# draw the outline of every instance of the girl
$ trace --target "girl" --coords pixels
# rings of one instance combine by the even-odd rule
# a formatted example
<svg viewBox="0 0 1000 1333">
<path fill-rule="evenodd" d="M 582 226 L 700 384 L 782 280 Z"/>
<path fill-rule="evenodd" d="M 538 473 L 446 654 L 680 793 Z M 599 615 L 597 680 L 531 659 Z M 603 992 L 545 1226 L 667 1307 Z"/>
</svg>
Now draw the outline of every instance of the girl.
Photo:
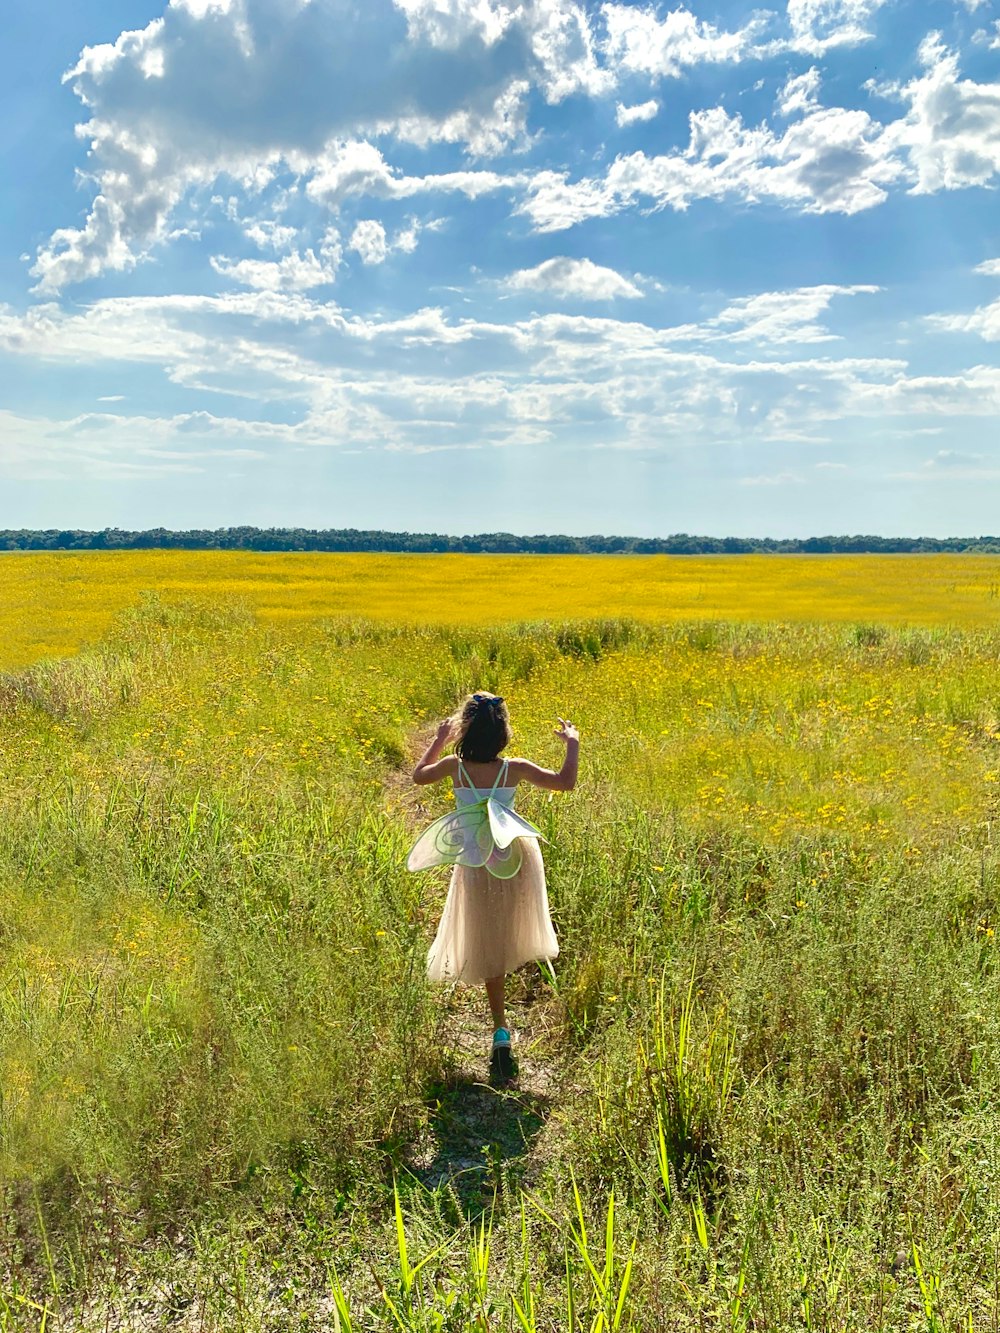
<svg viewBox="0 0 1000 1333">
<path fill-rule="evenodd" d="M 509 714 L 502 696 L 481 692 L 468 696 L 460 711 L 440 724 L 436 736 L 412 772 L 414 783 L 427 784 L 447 778 L 452 780 L 458 811 L 435 822 L 416 844 L 407 863 L 412 870 L 449 861 L 454 863 L 447 900 L 436 936 L 428 955 L 428 977 L 433 980 L 455 979 L 467 984 L 485 983 L 494 1029 L 490 1067 L 492 1075 L 505 1083 L 517 1076 L 505 1011 L 505 975 L 528 961 L 556 958 L 558 946 L 549 914 L 543 861 L 538 846 L 539 830 L 512 811 L 516 787 L 522 780 L 549 791 L 571 791 L 576 784 L 580 740 L 575 726 L 561 718 L 555 733 L 566 745 L 565 759 L 558 773 L 522 759 L 500 759 L 510 740 Z M 439 758 L 450 738 L 456 753 Z"/>
</svg>

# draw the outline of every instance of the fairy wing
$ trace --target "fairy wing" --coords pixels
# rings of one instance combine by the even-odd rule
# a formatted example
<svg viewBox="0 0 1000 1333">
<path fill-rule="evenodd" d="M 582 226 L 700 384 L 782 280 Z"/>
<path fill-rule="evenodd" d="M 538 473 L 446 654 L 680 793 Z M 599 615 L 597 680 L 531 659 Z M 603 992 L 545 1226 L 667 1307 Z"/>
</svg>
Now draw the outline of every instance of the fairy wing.
<svg viewBox="0 0 1000 1333">
<path fill-rule="evenodd" d="M 490 798 L 487 803 L 490 834 L 497 848 L 503 851 L 509 848 L 515 839 L 524 837 L 546 841 L 540 830 L 529 821 L 498 800 Z"/>
<path fill-rule="evenodd" d="M 459 863 L 474 867 L 484 866 L 495 848 L 485 802 L 458 808 L 440 817 L 425 829 L 411 848 L 406 864 L 408 871 L 419 871 L 443 864 Z"/>
<path fill-rule="evenodd" d="M 418 838 L 411 849 L 406 864 L 409 871 L 419 871 L 443 864 L 460 864 L 472 867 L 486 867 L 497 878 L 511 878 L 521 866 L 522 855 L 516 839 L 524 838 L 545 839 L 535 826 L 496 799 L 488 798 L 483 801 L 463 806 L 438 818 Z"/>
</svg>

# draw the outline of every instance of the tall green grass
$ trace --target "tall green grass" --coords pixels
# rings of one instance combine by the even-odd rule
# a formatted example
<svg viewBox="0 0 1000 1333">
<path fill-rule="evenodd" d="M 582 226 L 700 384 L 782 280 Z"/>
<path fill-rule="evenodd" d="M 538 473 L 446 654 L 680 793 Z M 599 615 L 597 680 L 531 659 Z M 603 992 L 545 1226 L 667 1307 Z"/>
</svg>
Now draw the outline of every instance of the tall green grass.
<svg viewBox="0 0 1000 1333">
<path fill-rule="evenodd" d="M 654 628 L 622 622 L 402 631 L 355 622 L 267 630 L 241 605 L 166 605 L 153 598 L 121 619 L 101 648 L 0 682 L 0 1168 L 5 1206 L 0 1238 L 0 1329 L 107 1326 L 118 1315 L 210 1328 L 589 1329 L 992 1329 L 1000 1319 L 1000 970 L 997 965 L 1000 869 L 996 846 L 998 643 L 996 634 L 706 625 Z M 512 982 L 513 1020 L 546 1033 L 537 1050 L 522 1052 L 527 1089 L 520 1098 L 488 1093 L 457 1074 L 447 1039 L 449 997 L 424 982 L 424 955 L 443 900 L 443 881 L 402 870 L 413 826 L 445 807 L 445 791 L 411 793 L 402 774 L 419 732 L 479 685 L 510 698 L 521 751 L 555 762 L 554 713 L 580 721 L 585 744 L 581 787 L 568 799 L 525 793 L 523 808 L 542 825 L 560 959 Z M 417 1144 L 436 1144 L 442 1170 L 424 1171 Z M 547 1092 L 530 1091 L 540 1061 Z"/>
</svg>

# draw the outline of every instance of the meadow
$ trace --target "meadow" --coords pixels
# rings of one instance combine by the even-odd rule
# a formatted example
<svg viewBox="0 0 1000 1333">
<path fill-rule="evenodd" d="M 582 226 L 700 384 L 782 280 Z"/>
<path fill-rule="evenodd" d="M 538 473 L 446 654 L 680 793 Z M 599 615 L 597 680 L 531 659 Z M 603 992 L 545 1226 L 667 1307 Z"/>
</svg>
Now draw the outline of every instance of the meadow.
<svg viewBox="0 0 1000 1333">
<path fill-rule="evenodd" d="M 153 551 L 6 553 L 0 561 L 0 669 L 28 665 L 42 657 L 64 656 L 101 637 L 119 612 L 135 604 L 142 590 L 155 589 L 165 598 L 241 599 L 265 625 L 292 625 L 329 616 L 359 616 L 395 624 L 485 625 L 619 615 L 651 623 L 673 623 L 690 619 L 798 623 L 835 622 L 990 627 L 1000 615 L 1000 558 L 988 555 L 742 556 L 653 556 L 262 554 L 234 551 Z M 491 590 L 486 598 L 473 592 L 484 575 Z"/>
<path fill-rule="evenodd" d="M 0 563 L 6 675 L 0 676 L 0 1329 L 792 1330 L 1000 1328 L 1000 855 L 1000 636 L 995 591 L 1000 563 L 987 557 L 685 560 L 528 558 L 149 556 L 15 556 Z M 510 989 L 523 1077 L 513 1093 L 484 1086 L 488 1029 L 482 993 L 427 986 L 422 963 L 445 895 L 446 873 L 409 876 L 402 866 L 414 831 L 448 805 L 445 790 L 412 788 L 405 777 L 431 725 L 477 686 L 507 696 L 520 752 L 555 764 L 554 715 L 572 717 L 584 737 L 581 783 L 572 795 L 526 794 L 519 806 L 542 827 L 559 960 L 519 972 Z M 472 598 L 473 570 L 492 589 L 487 605 Z"/>
</svg>

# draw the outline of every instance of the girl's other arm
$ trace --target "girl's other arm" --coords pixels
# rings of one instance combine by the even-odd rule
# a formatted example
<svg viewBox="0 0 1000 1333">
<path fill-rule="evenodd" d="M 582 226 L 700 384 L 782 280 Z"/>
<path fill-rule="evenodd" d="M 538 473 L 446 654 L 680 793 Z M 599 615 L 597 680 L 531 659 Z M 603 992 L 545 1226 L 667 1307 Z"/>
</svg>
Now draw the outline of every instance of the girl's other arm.
<svg viewBox="0 0 1000 1333">
<path fill-rule="evenodd" d="M 566 755 L 561 768 L 558 772 L 540 767 L 526 760 L 515 760 L 511 765 L 517 780 L 525 780 L 541 788 L 552 791 L 570 791 L 575 787 L 578 773 L 579 745 L 579 734 L 575 726 L 560 717 L 555 734 L 566 743 Z"/>
<path fill-rule="evenodd" d="M 452 723 L 450 719 L 446 719 L 439 726 L 434 738 L 412 772 L 412 780 L 416 783 L 422 785 L 431 783 L 453 774 L 456 769 L 456 761 L 454 756 L 439 757 L 450 736 Z"/>
</svg>

